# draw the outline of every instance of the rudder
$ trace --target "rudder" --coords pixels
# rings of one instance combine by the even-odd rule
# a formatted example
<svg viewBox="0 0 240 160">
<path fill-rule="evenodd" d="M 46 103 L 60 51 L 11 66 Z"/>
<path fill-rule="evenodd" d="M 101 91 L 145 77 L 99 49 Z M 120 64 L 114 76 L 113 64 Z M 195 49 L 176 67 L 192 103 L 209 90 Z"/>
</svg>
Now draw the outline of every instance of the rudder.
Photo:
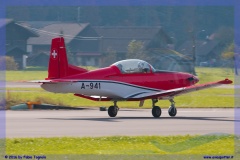
<svg viewBox="0 0 240 160">
<path fill-rule="evenodd" d="M 65 46 L 64 39 L 61 37 L 56 38 L 52 39 L 52 43 L 51 48 L 49 60 L 48 75 L 48 79 L 54 79 L 63 77 L 67 76 L 68 61 L 67 59 Z"/>
<path fill-rule="evenodd" d="M 77 67 L 78 66 L 69 65 L 68 62 L 65 45 L 64 39 L 63 37 L 60 37 L 52 39 L 52 43 L 50 53 L 48 71 L 48 78 L 45 79 L 54 79 L 61 78 L 72 75 L 80 73 L 87 72 L 85 69 Z"/>
</svg>

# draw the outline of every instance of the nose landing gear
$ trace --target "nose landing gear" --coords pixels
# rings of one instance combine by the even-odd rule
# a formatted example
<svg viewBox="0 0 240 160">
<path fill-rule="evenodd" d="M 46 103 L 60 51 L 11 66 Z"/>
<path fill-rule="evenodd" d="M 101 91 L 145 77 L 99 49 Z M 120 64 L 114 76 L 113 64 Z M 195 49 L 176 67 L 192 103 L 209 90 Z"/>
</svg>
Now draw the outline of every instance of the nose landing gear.
<svg viewBox="0 0 240 160">
<path fill-rule="evenodd" d="M 175 106 L 175 103 L 173 99 L 170 99 L 171 105 L 168 110 L 168 114 L 172 117 L 176 116 L 177 112 L 177 110 Z"/>
</svg>

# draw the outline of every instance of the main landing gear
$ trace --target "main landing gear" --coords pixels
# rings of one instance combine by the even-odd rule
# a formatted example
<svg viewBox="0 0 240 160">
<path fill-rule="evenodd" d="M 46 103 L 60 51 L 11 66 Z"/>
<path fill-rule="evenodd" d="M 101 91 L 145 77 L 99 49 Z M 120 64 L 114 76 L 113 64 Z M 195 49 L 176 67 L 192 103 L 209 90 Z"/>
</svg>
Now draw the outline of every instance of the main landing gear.
<svg viewBox="0 0 240 160">
<path fill-rule="evenodd" d="M 117 105 L 117 101 L 114 101 L 114 106 L 110 106 L 108 109 L 108 115 L 111 117 L 115 117 L 117 114 L 119 109 Z"/>
<path fill-rule="evenodd" d="M 160 117 L 162 112 L 161 113 L 161 108 L 159 106 L 155 106 L 155 102 L 156 103 L 159 101 L 156 99 L 152 99 L 152 113 L 153 117 L 157 118 Z M 176 116 L 177 112 L 177 110 L 175 106 L 175 103 L 173 99 L 168 100 L 171 102 L 171 105 L 168 110 L 168 114 L 172 117 Z"/>
<path fill-rule="evenodd" d="M 159 101 L 156 99 L 152 99 L 152 113 L 153 117 L 157 118 L 160 117 L 162 112 L 160 107 L 159 106 L 155 106 L 155 104 Z M 117 114 L 119 109 L 117 105 L 117 101 L 114 101 L 114 105 L 109 107 L 108 110 L 108 115 L 111 117 L 115 117 Z M 171 104 L 168 110 L 169 117 L 170 116 L 172 117 L 176 116 L 177 112 L 177 110 L 175 106 L 175 103 L 173 99 L 168 100 L 172 103 Z"/>
<path fill-rule="evenodd" d="M 152 113 L 153 117 L 157 118 L 160 117 L 162 112 L 160 107 L 159 106 L 155 106 L 155 102 L 156 103 L 159 101 L 156 99 L 152 99 Z"/>
</svg>

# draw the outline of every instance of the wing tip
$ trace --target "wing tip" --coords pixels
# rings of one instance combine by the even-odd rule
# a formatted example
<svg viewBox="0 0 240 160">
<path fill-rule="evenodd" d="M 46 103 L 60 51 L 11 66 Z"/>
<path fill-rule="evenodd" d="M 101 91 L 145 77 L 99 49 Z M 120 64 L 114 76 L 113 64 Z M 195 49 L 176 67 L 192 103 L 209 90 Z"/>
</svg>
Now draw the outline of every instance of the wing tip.
<svg viewBox="0 0 240 160">
<path fill-rule="evenodd" d="M 232 84 L 233 82 L 233 81 L 228 79 L 227 77 L 225 80 L 219 82 L 222 84 Z"/>
</svg>

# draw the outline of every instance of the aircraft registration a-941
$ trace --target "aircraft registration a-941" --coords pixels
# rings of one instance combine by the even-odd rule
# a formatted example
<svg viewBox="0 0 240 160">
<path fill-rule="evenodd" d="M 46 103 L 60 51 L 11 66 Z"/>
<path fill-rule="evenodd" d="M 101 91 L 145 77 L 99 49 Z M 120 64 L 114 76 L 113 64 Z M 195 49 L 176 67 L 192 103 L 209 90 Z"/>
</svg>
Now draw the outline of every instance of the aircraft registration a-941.
<svg viewBox="0 0 240 160">
<path fill-rule="evenodd" d="M 152 113 L 153 117 L 160 117 L 162 112 L 160 107 L 155 105 L 160 100 L 169 100 L 171 104 L 168 110 L 170 116 L 176 116 L 177 110 L 175 106 L 174 97 L 191 92 L 200 90 L 225 84 L 230 84 L 233 82 L 227 79 L 219 81 L 196 85 L 197 82 L 199 81 L 197 77 L 191 74 L 187 73 L 167 71 L 157 70 L 147 62 L 137 59 L 131 59 L 119 61 L 107 67 L 90 71 L 67 63 L 68 62 L 65 45 L 63 36 L 52 39 L 52 41 L 48 71 L 48 77 L 44 80 L 31 81 L 33 82 L 42 83 L 41 86 L 46 91 L 57 93 L 72 93 L 76 96 L 96 101 L 113 101 L 113 105 L 108 108 L 108 113 L 110 117 L 115 117 L 117 114 L 119 109 L 117 105 L 117 101 L 140 101 L 139 107 L 143 105 L 144 100 L 151 99 L 152 101 Z"/>
</svg>

